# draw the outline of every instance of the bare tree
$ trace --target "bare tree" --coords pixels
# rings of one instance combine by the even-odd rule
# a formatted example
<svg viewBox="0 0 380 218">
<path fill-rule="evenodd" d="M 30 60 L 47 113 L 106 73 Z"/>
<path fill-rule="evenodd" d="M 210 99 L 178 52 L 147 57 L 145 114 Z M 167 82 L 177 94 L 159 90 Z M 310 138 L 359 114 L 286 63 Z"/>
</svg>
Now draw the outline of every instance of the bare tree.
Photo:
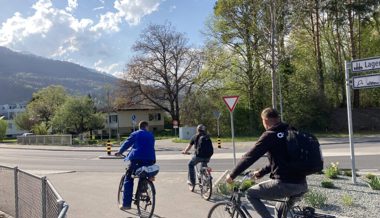
<svg viewBox="0 0 380 218">
<path fill-rule="evenodd" d="M 181 95 L 185 95 L 189 92 L 200 69 L 201 63 L 201 52 L 188 46 L 188 40 L 183 33 L 177 32 L 170 23 L 162 25 L 151 24 L 141 32 L 140 39 L 135 42 L 133 49 L 137 54 L 127 65 L 125 78 L 135 83 L 130 83 L 130 88 L 135 90 L 156 106 L 168 112 L 171 116 L 173 120 L 179 120 L 180 103 Z"/>
</svg>

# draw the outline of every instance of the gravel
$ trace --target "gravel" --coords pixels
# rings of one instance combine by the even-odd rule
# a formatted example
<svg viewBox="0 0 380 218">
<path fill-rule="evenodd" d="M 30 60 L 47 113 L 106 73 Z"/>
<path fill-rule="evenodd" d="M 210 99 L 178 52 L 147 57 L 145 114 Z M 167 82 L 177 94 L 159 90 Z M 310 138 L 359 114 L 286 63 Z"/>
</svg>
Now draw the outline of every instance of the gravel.
<svg viewBox="0 0 380 218">
<path fill-rule="evenodd" d="M 364 180 L 364 175 L 361 177 L 357 177 L 357 183 L 355 186 L 352 182 L 351 177 L 343 176 L 339 176 L 338 179 L 331 180 L 334 184 L 335 188 L 331 189 L 323 188 L 320 183 L 325 179 L 325 175 L 313 175 L 308 177 L 309 190 L 324 194 L 327 198 L 326 204 L 316 210 L 319 212 L 330 214 L 342 217 L 363 218 L 361 217 L 372 218 L 376 218 L 380 217 L 380 191 L 371 189 Z M 352 198 L 352 205 L 345 204 L 343 200 L 345 198 Z M 303 205 L 305 204 L 305 197 L 300 204 Z"/>
</svg>

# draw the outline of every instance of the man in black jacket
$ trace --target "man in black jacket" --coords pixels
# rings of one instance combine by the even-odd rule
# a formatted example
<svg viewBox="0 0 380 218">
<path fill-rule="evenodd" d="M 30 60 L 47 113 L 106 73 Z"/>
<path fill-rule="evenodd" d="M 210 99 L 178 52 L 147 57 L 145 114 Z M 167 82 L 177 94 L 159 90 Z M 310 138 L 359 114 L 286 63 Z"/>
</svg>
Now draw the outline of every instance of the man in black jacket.
<svg viewBox="0 0 380 218">
<path fill-rule="evenodd" d="M 260 178 L 269 173 L 270 173 L 270 180 L 265 181 L 253 186 L 246 191 L 247 198 L 260 216 L 265 218 L 272 217 L 266 207 L 261 201 L 260 199 L 275 199 L 288 197 L 301 194 L 306 192 L 308 188 L 307 187 L 306 176 L 290 170 L 287 166 L 288 158 L 285 133 L 286 133 L 289 126 L 286 124 L 281 122 L 278 112 L 272 108 L 267 108 L 262 111 L 261 116 L 264 127 L 266 131 L 262 134 L 256 143 L 241 159 L 237 165 L 227 177 L 225 182 L 232 183 L 235 178 L 254 163 L 267 152 L 269 161 L 268 165 L 253 173 L 256 178 Z M 285 205 L 280 202 L 276 204 L 275 213 L 275 217 L 281 217 L 282 212 Z"/>
</svg>

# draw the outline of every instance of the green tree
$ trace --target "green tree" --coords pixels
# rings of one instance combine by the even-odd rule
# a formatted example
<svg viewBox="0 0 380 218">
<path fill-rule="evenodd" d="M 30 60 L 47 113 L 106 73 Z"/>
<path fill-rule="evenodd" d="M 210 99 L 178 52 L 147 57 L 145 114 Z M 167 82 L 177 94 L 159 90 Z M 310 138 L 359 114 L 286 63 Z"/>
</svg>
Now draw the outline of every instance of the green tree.
<svg viewBox="0 0 380 218">
<path fill-rule="evenodd" d="M 2 141 L 6 134 L 7 127 L 8 125 L 6 120 L 0 119 L 0 141 Z"/>
<path fill-rule="evenodd" d="M 67 94 L 63 86 L 49 86 L 42 89 L 35 93 L 33 93 L 33 97 L 31 101 L 27 106 L 27 110 L 29 114 L 31 119 L 39 123 L 43 121 L 48 129 L 51 126 L 50 122 L 54 116 L 59 107 L 65 102 L 67 98 Z"/>
<path fill-rule="evenodd" d="M 82 133 L 89 130 L 100 129 L 104 127 L 104 118 L 102 114 L 96 113 L 94 111 L 94 104 L 92 100 L 86 96 L 82 97 L 72 97 L 68 98 L 64 104 L 58 110 L 52 121 L 53 127 L 56 131 L 65 133 L 72 132 L 78 134 Z"/>
<path fill-rule="evenodd" d="M 33 126 L 37 124 L 37 121 L 32 119 L 28 112 L 26 110 L 25 112 L 19 113 L 15 118 L 15 123 L 18 129 L 22 130 L 31 131 Z"/>
</svg>

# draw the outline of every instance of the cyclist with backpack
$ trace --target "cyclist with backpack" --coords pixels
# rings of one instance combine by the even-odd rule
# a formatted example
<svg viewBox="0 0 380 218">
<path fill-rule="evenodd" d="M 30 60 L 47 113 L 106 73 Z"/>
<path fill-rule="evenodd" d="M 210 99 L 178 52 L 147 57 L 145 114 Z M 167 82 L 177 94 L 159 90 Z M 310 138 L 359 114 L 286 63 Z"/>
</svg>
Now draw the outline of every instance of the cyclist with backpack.
<svg viewBox="0 0 380 218">
<path fill-rule="evenodd" d="M 213 154 L 213 147 L 212 142 L 210 136 L 206 133 L 206 128 L 203 124 L 199 124 L 197 127 L 197 133 L 191 138 L 190 142 L 186 148 L 182 151 L 182 154 L 189 154 L 189 150 L 191 149 L 194 144 L 195 148 L 195 154 L 189 162 L 188 165 L 188 181 L 187 181 L 190 190 L 193 190 L 193 188 L 196 182 L 195 173 L 195 168 L 194 170 L 195 165 L 201 162 L 208 163 L 210 159 Z"/>
<path fill-rule="evenodd" d="M 306 174 L 304 172 L 295 170 L 289 166 L 289 158 L 287 144 L 287 137 L 289 129 L 289 125 L 281 122 L 279 114 L 274 108 L 267 108 L 262 111 L 261 116 L 264 127 L 266 131 L 262 134 L 254 146 L 246 153 L 242 157 L 231 173 L 227 175 L 226 180 L 227 183 L 232 183 L 235 178 L 254 163 L 262 156 L 267 153 L 269 164 L 262 168 L 253 172 L 253 177 L 260 178 L 269 173 L 270 173 L 270 179 L 253 186 L 247 190 L 246 194 L 247 198 L 261 217 L 273 217 L 260 199 L 276 199 L 290 197 L 304 194 L 308 189 L 306 178 Z M 282 212 L 285 207 L 284 203 L 278 202 L 275 208 L 275 217 L 281 217 Z M 290 202 L 290 204 L 294 204 L 294 202 Z M 292 205 L 288 205 L 289 209 Z"/>
</svg>

